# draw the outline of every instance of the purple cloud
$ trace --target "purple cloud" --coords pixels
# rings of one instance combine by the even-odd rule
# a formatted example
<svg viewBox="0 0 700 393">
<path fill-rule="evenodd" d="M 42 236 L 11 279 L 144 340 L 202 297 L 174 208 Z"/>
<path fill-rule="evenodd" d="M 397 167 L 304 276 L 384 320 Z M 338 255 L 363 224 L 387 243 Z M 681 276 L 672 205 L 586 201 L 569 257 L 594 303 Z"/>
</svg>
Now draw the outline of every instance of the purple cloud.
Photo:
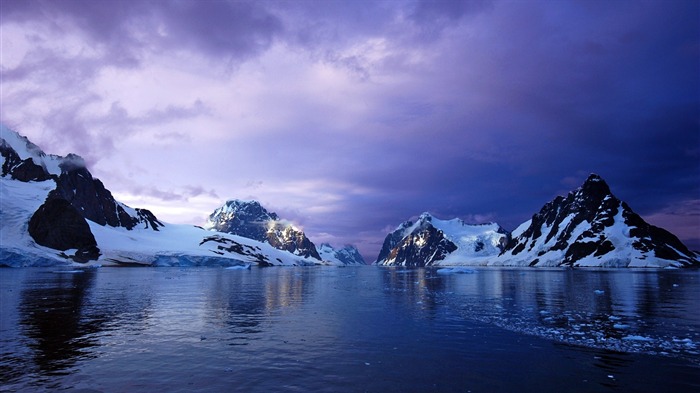
<svg viewBox="0 0 700 393">
<path fill-rule="evenodd" d="M 373 259 L 387 229 L 426 210 L 444 218 L 458 217 L 471 221 L 492 220 L 511 230 L 553 198 L 578 186 L 592 171 L 607 179 L 614 193 L 644 217 L 650 217 L 679 232 L 690 247 L 700 248 L 700 223 L 691 219 L 700 189 L 700 20 L 700 4 L 694 1 L 599 2 L 423 1 L 394 2 L 302 1 L 290 2 L 2 1 L 2 121 L 23 131 L 49 152 L 80 154 L 119 191 L 176 203 L 197 198 L 201 218 L 227 198 L 255 198 L 303 225 L 308 234 L 340 244 L 358 242 L 367 260 Z"/>
</svg>

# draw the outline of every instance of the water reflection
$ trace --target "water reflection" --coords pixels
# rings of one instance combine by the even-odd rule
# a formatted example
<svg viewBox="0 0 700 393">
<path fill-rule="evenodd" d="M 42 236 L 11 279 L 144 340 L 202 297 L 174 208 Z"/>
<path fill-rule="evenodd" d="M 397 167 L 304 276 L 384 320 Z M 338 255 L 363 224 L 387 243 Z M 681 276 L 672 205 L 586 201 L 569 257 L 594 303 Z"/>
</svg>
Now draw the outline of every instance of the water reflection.
<svg viewBox="0 0 700 393">
<path fill-rule="evenodd" d="M 301 305 L 312 290 L 314 281 L 313 271 L 306 269 L 280 269 L 235 270 L 231 271 L 222 270 L 214 271 L 213 283 L 206 294 L 205 308 L 206 320 L 214 325 L 227 326 L 232 334 L 229 345 L 248 345 L 251 340 L 258 340 L 257 334 L 264 332 L 264 328 L 261 324 L 265 321 L 269 321 L 272 314 L 288 308 L 295 308 Z"/>
<path fill-rule="evenodd" d="M 53 281 L 41 276 L 27 282 L 21 294 L 20 321 L 22 332 L 29 340 L 28 347 L 33 350 L 32 363 L 42 374 L 51 375 L 59 373 L 73 366 L 78 360 L 95 356 L 86 350 L 98 344 L 91 335 L 99 331 L 102 327 L 104 320 L 89 318 L 84 318 L 84 309 L 87 293 L 94 284 L 94 272 L 87 271 L 83 273 L 67 274 L 55 274 Z"/>
<path fill-rule="evenodd" d="M 103 339 L 111 331 L 127 326 L 133 333 L 142 330 L 145 326 L 139 322 L 148 319 L 150 304 L 148 280 L 132 284 L 129 273 L 114 282 L 93 268 L 79 271 L 45 270 L 30 270 L 26 272 L 4 271 L 2 309 L 2 331 L 3 355 L 0 361 L 0 380 L 7 383 L 23 378 L 31 379 L 33 385 L 51 389 L 59 387 L 53 381 L 54 376 L 71 374 L 80 362 L 99 357 Z M 20 295 L 16 298 L 8 297 L 12 292 L 8 287 L 17 288 Z M 9 285 L 13 277 L 20 280 Z"/>
<path fill-rule="evenodd" d="M 683 368 L 679 381 L 697 381 L 698 347 L 700 340 L 700 273 L 664 271 L 579 271 L 571 269 L 477 269 L 469 274 L 439 275 L 435 269 L 367 268 L 350 269 L 310 268 L 231 270 L 210 268 L 104 269 L 73 274 L 56 274 L 46 270 L 14 270 L 0 277 L 0 374 L 2 389 L 31 391 L 87 388 L 108 391 L 200 390 L 225 391 L 234 386 L 241 391 L 397 391 L 404 390 L 479 391 L 518 391 L 520 381 L 531 381 L 523 390 L 562 391 L 572 387 L 570 377 L 591 381 L 588 391 L 609 391 L 639 380 L 632 390 L 656 390 L 666 382 L 659 382 L 647 389 L 645 383 L 656 380 L 650 370 Z M 547 368 L 530 366 L 540 363 L 547 358 Z M 640 356 L 635 352 L 668 356 Z"/>
<path fill-rule="evenodd" d="M 403 306 L 413 311 L 422 312 L 424 316 L 429 317 L 433 315 L 440 303 L 439 297 L 445 290 L 445 277 L 437 274 L 434 269 L 417 269 L 395 268 L 391 267 L 389 268 L 382 268 L 382 276 L 384 292 L 390 295 L 390 297 L 395 303 Z"/>
</svg>

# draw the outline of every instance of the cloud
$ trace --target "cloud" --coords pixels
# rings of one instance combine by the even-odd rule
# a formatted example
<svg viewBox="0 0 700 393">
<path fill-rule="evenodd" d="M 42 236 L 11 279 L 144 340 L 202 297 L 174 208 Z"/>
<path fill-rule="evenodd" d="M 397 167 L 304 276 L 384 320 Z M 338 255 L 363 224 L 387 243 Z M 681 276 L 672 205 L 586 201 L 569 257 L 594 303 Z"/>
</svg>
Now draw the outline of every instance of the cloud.
<svg viewBox="0 0 700 393">
<path fill-rule="evenodd" d="M 674 234 L 688 247 L 692 250 L 700 250 L 700 240 L 697 235 L 697 230 L 700 225 L 700 199 L 691 199 L 682 201 L 646 216 L 645 220 L 654 225 L 664 228 L 674 228 Z"/>
<path fill-rule="evenodd" d="M 421 35 L 428 40 L 433 40 L 439 37 L 444 29 L 459 22 L 463 18 L 474 16 L 478 14 L 492 9 L 494 1 L 490 0 L 417 0 L 415 4 L 414 8 L 408 12 L 408 17 L 412 21 L 419 27 Z"/>
<path fill-rule="evenodd" d="M 698 103 L 700 99 L 700 46 L 697 2 L 624 2 L 389 1 L 363 2 L 335 1 L 254 2 L 204 1 L 158 2 L 154 1 L 2 1 L 1 117 L 51 153 L 80 153 L 103 182 L 137 203 L 139 198 L 182 219 L 208 214 L 224 199 L 251 196 L 303 223 L 306 231 L 363 243 L 365 254 L 383 240 L 382 230 L 426 210 L 444 218 L 489 219 L 511 230 L 555 196 L 577 187 L 592 171 L 606 178 L 615 194 L 645 216 L 690 199 L 700 192 Z M 181 210 L 184 199 L 202 211 Z M 200 189 L 186 184 L 207 185 Z"/>
<path fill-rule="evenodd" d="M 163 3 L 157 13 L 160 17 L 161 26 L 159 32 L 166 47 L 176 50 L 186 47 L 214 58 L 223 58 L 234 62 L 257 54 L 269 48 L 276 36 L 284 32 L 281 21 L 258 2 L 236 1 L 232 2 L 216 1 L 185 1 Z"/>
</svg>

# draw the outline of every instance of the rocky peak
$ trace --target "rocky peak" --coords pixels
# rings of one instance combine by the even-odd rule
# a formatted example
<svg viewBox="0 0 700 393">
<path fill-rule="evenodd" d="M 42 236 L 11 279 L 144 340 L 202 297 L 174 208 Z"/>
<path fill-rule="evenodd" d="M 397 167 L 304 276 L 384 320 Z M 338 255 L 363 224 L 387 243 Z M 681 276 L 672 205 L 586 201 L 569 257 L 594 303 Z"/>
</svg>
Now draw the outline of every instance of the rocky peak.
<svg viewBox="0 0 700 393">
<path fill-rule="evenodd" d="M 206 229 L 229 233 L 267 243 L 278 249 L 285 250 L 300 256 L 321 259 L 315 246 L 306 236 L 303 231 L 288 223 L 283 222 L 276 213 L 267 211 L 259 202 L 253 200 L 247 201 L 233 199 L 226 202 L 212 213 L 203 227 Z"/>
<path fill-rule="evenodd" d="M 270 224 L 266 235 L 266 239 L 269 244 L 278 249 L 285 250 L 294 254 L 305 258 L 309 257 L 320 260 L 322 260 L 315 246 L 306 236 L 302 231 L 289 224 L 285 225 L 278 221 L 275 221 Z"/>
<path fill-rule="evenodd" d="M 464 262 L 468 259 L 491 257 L 496 257 L 505 247 L 509 238 L 509 233 L 495 223 L 479 224 L 468 224 L 458 218 L 447 220 L 438 219 L 427 213 L 422 213 L 416 222 L 406 221 L 386 237 L 381 251 L 375 263 L 381 265 L 426 266 L 437 264 L 449 257 L 460 259 Z"/>
<path fill-rule="evenodd" d="M 413 226 L 413 221 L 409 220 L 399 225 L 394 231 L 390 233 L 386 236 L 379 254 L 377 258 L 377 262 L 383 261 L 387 259 L 392 249 L 394 249 L 404 237 L 407 229 Z"/>
<path fill-rule="evenodd" d="M 433 218 L 433 216 L 428 212 L 424 212 L 419 216 L 418 220 L 420 223 L 424 223 L 431 222 Z"/>
<path fill-rule="evenodd" d="M 50 179 L 51 175 L 47 172 L 45 168 L 37 164 L 30 158 L 22 159 L 16 151 L 8 144 L 4 140 L 0 140 L 0 155 L 3 159 L 1 171 L 0 175 L 4 177 L 8 176 L 16 180 L 25 182 L 34 181 L 44 181 Z"/>
<path fill-rule="evenodd" d="M 346 245 L 338 250 L 328 243 L 322 243 L 318 248 L 319 253 L 324 261 L 330 260 L 332 261 L 336 261 L 345 265 L 365 265 L 366 263 L 359 251 L 354 245 Z"/>
<path fill-rule="evenodd" d="M 630 209 L 628 205 L 615 197 L 604 180 L 594 173 L 588 177 L 581 187 L 571 192 L 565 197 L 558 196 L 553 201 L 546 203 L 538 213 L 533 216 L 526 228 L 511 240 L 501 256 L 505 259 L 518 259 L 529 265 L 612 266 L 628 266 L 638 264 L 646 266 L 664 265 L 674 260 L 680 265 L 687 265 L 697 263 L 695 257 L 676 237 L 664 230 L 648 224 Z M 667 260 L 655 262 L 659 259 Z"/>
<path fill-rule="evenodd" d="M 3 157 L 2 170 L 2 176 L 9 176 L 14 179 L 25 182 L 53 180 L 57 186 L 49 195 L 48 199 L 62 199 L 68 202 L 81 217 L 102 225 L 132 229 L 141 222 L 147 226 L 155 230 L 164 225 L 148 210 L 132 209 L 116 201 L 110 191 L 106 189 L 100 180 L 93 178 L 86 166 L 83 158 L 75 154 L 69 154 L 64 157 L 46 154 L 37 146 L 24 137 L 4 126 L 0 126 L 0 153 Z M 65 204 L 52 204 L 54 211 Z M 70 217 L 73 213 L 67 213 L 59 217 Z"/>
<path fill-rule="evenodd" d="M 566 200 L 570 201 L 575 203 L 576 207 L 588 210 L 594 210 L 607 198 L 614 198 L 607 183 L 599 176 L 595 174 L 591 174 L 579 188 L 570 193 Z"/>
<path fill-rule="evenodd" d="M 87 166 L 84 160 L 81 156 L 71 153 L 65 157 L 64 156 L 59 165 L 62 172 L 68 172 L 76 170 L 85 169 L 87 170 Z"/>
<path fill-rule="evenodd" d="M 207 229 L 236 234 L 245 237 L 260 241 L 264 241 L 267 239 L 268 223 L 279 220 L 277 214 L 268 212 L 258 201 L 246 201 L 234 199 L 227 201 L 210 215 L 204 226 Z"/>
</svg>

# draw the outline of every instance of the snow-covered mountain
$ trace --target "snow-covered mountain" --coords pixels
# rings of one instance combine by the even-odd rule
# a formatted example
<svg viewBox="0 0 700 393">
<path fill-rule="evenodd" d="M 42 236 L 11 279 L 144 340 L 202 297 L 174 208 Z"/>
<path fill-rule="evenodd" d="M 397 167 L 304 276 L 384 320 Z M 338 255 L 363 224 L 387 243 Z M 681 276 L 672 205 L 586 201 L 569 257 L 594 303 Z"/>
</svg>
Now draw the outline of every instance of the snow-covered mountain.
<svg viewBox="0 0 700 393">
<path fill-rule="evenodd" d="M 540 211 L 512 232 L 512 239 L 505 251 L 494 264 L 535 266 L 590 266 L 613 267 L 655 267 L 700 265 L 696 255 L 685 247 L 676 236 L 661 228 L 648 224 L 625 203 L 615 197 L 604 180 L 599 175 L 591 174 L 581 187 L 544 205 Z"/>
<path fill-rule="evenodd" d="M 205 230 L 194 226 L 166 224 L 160 221 L 149 210 L 132 208 L 117 201 L 98 179 L 93 178 L 81 157 L 74 155 L 62 156 L 48 155 L 26 138 L 0 124 L 0 165 L 2 169 L 0 180 L 0 266 L 33 266 L 78 263 L 156 265 L 237 265 L 249 263 L 264 265 L 297 265 L 310 264 L 308 260 L 268 244 L 241 236 Z"/>
<path fill-rule="evenodd" d="M 323 260 L 329 264 L 336 265 L 365 265 L 366 263 L 359 251 L 354 245 L 347 245 L 340 249 L 336 249 L 327 243 L 323 243 L 317 248 L 322 260 Z"/>
<path fill-rule="evenodd" d="M 71 154 L 64 156 L 48 155 L 26 138 L 0 124 L 0 266 L 33 266 L 77 263 L 159 265 L 291 265 L 364 263 L 354 246 L 338 250 L 323 244 L 319 251 L 303 232 L 266 210 L 255 201 L 229 201 L 211 215 L 205 228 L 164 223 L 148 210 L 132 208 L 117 201 L 99 179 L 93 178 L 81 157 Z M 670 232 L 647 223 L 611 193 L 607 184 L 598 175 L 591 175 L 581 187 L 544 205 L 540 211 L 510 234 L 496 224 L 469 225 L 458 219 L 440 220 L 424 212 L 415 223 L 408 220 L 387 236 L 375 264 L 415 266 L 444 265 L 653 267 L 675 267 L 700 266 L 697 254 L 689 250 Z"/>
<path fill-rule="evenodd" d="M 269 213 L 258 201 L 244 201 L 235 199 L 227 201 L 212 213 L 203 228 L 233 234 L 268 243 L 277 249 L 284 250 L 305 258 L 312 258 L 321 262 L 321 258 L 315 246 L 302 231 L 291 224 L 281 220 L 276 213 Z"/>
<path fill-rule="evenodd" d="M 544 205 L 540 211 L 509 234 L 496 224 L 468 225 L 457 219 L 446 221 L 438 220 L 425 213 L 414 223 L 408 220 L 387 236 L 375 264 L 380 265 L 424 266 L 433 265 L 532 266 L 613 267 L 677 267 L 700 266 L 697 255 L 688 249 L 670 232 L 647 223 L 626 204 L 615 197 L 604 180 L 597 175 L 591 174 L 581 187 Z"/>
<path fill-rule="evenodd" d="M 234 234 L 263 242 L 267 240 L 267 234 L 270 223 L 280 220 L 276 213 L 270 213 L 256 201 L 229 200 L 213 212 L 203 226 L 205 229 Z"/>
<path fill-rule="evenodd" d="M 501 253 L 508 242 L 508 233 L 497 224 L 493 223 L 473 225 L 468 224 L 459 219 L 445 220 L 440 220 L 427 213 L 422 213 L 416 222 L 406 221 L 386 237 L 379 255 L 374 264 L 386 266 L 398 265 L 403 266 L 419 266 L 465 264 L 481 264 Z"/>
</svg>

